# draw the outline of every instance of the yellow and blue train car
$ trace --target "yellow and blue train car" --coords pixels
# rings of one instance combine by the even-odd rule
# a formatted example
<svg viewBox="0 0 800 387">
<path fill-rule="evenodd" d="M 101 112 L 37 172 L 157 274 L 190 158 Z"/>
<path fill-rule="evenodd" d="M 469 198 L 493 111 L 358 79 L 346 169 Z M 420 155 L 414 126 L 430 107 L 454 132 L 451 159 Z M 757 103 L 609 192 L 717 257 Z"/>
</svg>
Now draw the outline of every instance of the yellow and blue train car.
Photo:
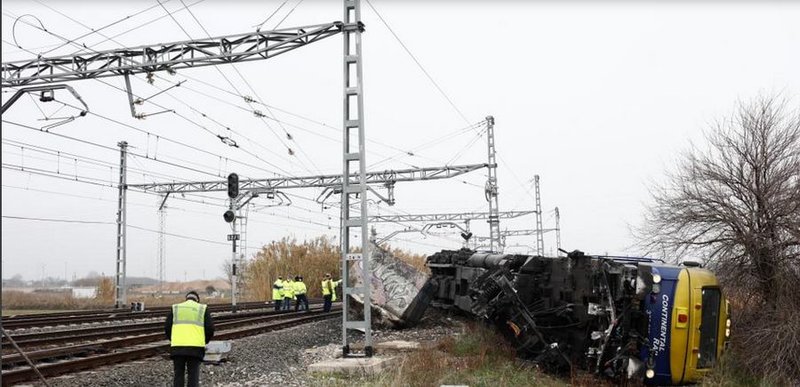
<svg viewBox="0 0 800 387">
<path fill-rule="evenodd" d="M 651 385 L 675 385 L 696 383 L 715 365 L 727 343 L 730 333 L 730 308 L 713 273 L 696 265 L 670 265 L 655 259 L 631 257 L 593 256 L 575 250 L 564 257 L 548 257 L 513 254 L 499 254 L 464 249 L 456 251 L 445 250 L 429 257 L 427 261 L 432 276 L 418 298 L 425 299 L 434 307 L 458 309 L 494 324 L 515 347 L 518 356 L 539 364 L 543 369 L 556 373 L 569 373 L 578 367 L 620 382 L 638 380 Z"/>
<path fill-rule="evenodd" d="M 641 347 L 641 357 L 647 366 L 645 383 L 661 385 L 677 385 L 697 382 L 713 367 L 721 355 L 730 337 L 730 305 L 725 299 L 716 277 L 711 271 L 695 266 L 651 265 L 653 283 L 649 293 L 644 299 L 643 306 L 648 317 L 648 336 L 650 345 Z"/>
</svg>

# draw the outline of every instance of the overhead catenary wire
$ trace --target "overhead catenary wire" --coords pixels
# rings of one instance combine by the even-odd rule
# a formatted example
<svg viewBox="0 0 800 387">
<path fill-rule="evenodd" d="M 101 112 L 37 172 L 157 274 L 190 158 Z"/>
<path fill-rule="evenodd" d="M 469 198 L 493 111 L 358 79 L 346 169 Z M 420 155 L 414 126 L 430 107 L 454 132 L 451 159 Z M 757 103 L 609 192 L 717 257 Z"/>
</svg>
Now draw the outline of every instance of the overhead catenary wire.
<svg viewBox="0 0 800 387">
<path fill-rule="evenodd" d="M 181 1 L 184 6 L 189 12 L 192 16 L 204 30 L 208 35 L 208 31 L 206 30 L 205 29 L 199 21 L 194 14 L 183 1 Z M 87 26 L 77 21 L 78 20 L 70 19 L 78 23 L 87 28 L 90 28 Z M 175 22 L 180 25 L 174 17 L 175 16 L 171 16 Z M 166 11 L 166 7 L 164 7 L 162 3 L 158 3 L 163 7 Z M 206 129 L 201 125 L 197 125 L 204 129 Z M 188 34 L 189 33 L 184 30 L 184 32 Z M 277 121 L 280 123 L 280 122 L 278 119 Z M 183 117 L 184 119 L 186 118 L 184 117 Z M 387 26 L 388 28 L 388 23 Z M 182 26 L 181 28 L 183 29 Z M 167 12 L 169 12 L 168 10 Z M 169 14 L 171 15 L 171 13 Z M 240 92 L 239 94 L 241 94 Z M 409 151 L 408 153 L 410 153 Z M 299 3 L 298 4 L 299 6 Z M 246 82 L 246 79 L 245 80 Z"/>
<path fill-rule="evenodd" d="M 170 111 L 185 120 L 217 137 L 221 137 L 207 129 L 206 127 L 197 123 L 178 113 L 172 109 L 169 109 L 153 102 L 150 102 L 166 111 Z M 273 163 L 269 162 L 252 152 L 241 149 L 246 153 L 279 170 L 286 174 L 290 174 Z M 127 90 L 125 90 L 100 79 L 92 78 L 95 80 L 120 91 L 127 94 Z M 60 38 L 61 40 L 68 41 L 68 39 L 61 36 L 50 31 L 46 31 L 51 35 Z M 26 23 L 35 28 L 45 31 L 45 30 L 30 23 Z M 274 154 L 279 157 L 275 152 L 263 147 L 262 148 Z M 251 144 L 259 144 L 248 139 Z M 97 115 L 96 111 L 91 113 Z M 35 53 L 29 51 L 30 53 L 35 55 Z M 75 106 L 71 105 L 71 107 L 76 108 Z M 76 44 L 73 41 L 72 44 Z"/>
<path fill-rule="evenodd" d="M 81 224 L 100 225 L 116 225 L 116 222 L 106 221 L 94 221 L 88 220 L 68 219 L 46 218 L 28 217 L 18 216 L 2 215 L 2 219 L 7 219 L 31 221 L 61 223 Z M 178 238 L 225 246 L 229 246 L 229 243 L 217 241 L 191 236 L 161 231 L 135 225 L 127 224 L 127 227 L 138 230 L 161 234 Z M 248 248 L 253 248 L 252 246 L 248 246 Z"/>
<path fill-rule="evenodd" d="M 144 27 L 156 22 L 167 17 L 167 15 L 162 15 L 121 32 L 109 37 L 99 33 L 98 34 L 106 38 L 104 40 L 90 44 L 86 44 L 87 47 L 92 46 L 96 46 Z M 2 40 L 8 44 L 21 49 L 23 51 L 30 52 L 29 50 L 7 41 Z M 186 7 L 192 7 L 207 0 L 196 0 L 196 1 L 187 5 Z M 83 52 L 83 44 L 81 44 L 81 49 L 72 52 L 67 55 L 74 55 Z M 12 19 L 18 18 L 17 17 L 8 12 L 4 11 L 3 14 Z M 154 5 L 146 9 L 147 11 L 158 7 L 158 5 Z M 53 46 L 52 45 L 33 48 L 45 48 Z M 65 42 L 69 42 L 69 39 L 61 39 Z M 165 3 L 171 0 L 164 0 Z M 34 55 L 38 55 L 36 52 Z M 136 15 L 141 14 L 141 12 Z"/>
<path fill-rule="evenodd" d="M 64 106 L 65 106 L 65 105 L 64 104 Z"/>
<path fill-rule="evenodd" d="M 257 116 L 262 122 L 276 137 L 287 149 L 290 155 L 293 155 L 293 150 L 285 143 L 283 138 L 277 134 L 271 126 L 266 122 L 262 116 Z M 237 93 L 242 94 L 233 83 L 217 65 L 213 67 Z M 230 65 L 253 93 L 257 95 L 255 90 L 250 83 L 238 70 L 234 64 Z M 208 38 L 211 38 L 212 36 L 197 18 L 190 9 L 189 12 L 195 21 L 204 32 Z M 173 21 L 174 21 L 189 39 L 194 39 L 178 21 L 178 20 L 171 16 Z M 303 152 L 306 157 L 319 172 L 319 168 L 314 165 L 313 160 Z M 282 127 L 283 130 L 289 140 L 293 137 Z M 305 167 L 299 159 L 298 160 L 303 167 L 310 171 L 307 167 Z M 165 11 L 171 15 L 171 13 L 162 5 Z M 268 112 L 271 116 L 273 114 L 269 111 Z M 298 150 L 301 150 L 298 143 Z"/>
<path fill-rule="evenodd" d="M 113 151 L 118 152 L 120 148 L 116 148 L 108 146 L 66 135 L 58 133 L 42 131 L 41 129 L 18 123 L 6 120 L 2 120 L 2 122 L 52 135 L 68 139 L 89 145 Z M 219 175 L 197 169 L 163 160 L 147 158 L 150 160 L 157 162 L 192 171 L 217 177 Z M 139 157 L 146 158 L 145 156 L 128 151 L 128 154 Z"/>
<path fill-rule="evenodd" d="M 462 119 L 465 123 L 469 124 L 471 122 L 456 105 L 443 89 L 439 85 L 421 63 L 400 38 L 374 6 L 370 0 L 366 0 L 366 2 L 380 20 L 406 52 L 417 65 L 427 78 L 447 101 Z"/>
<path fill-rule="evenodd" d="M 41 53 L 40 55 L 45 55 L 80 39 L 85 38 L 94 34 L 100 34 L 101 31 L 114 26 L 146 12 L 156 7 L 156 4 L 130 15 L 123 17 L 97 29 L 90 28 L 91 31 L 73 39 L 47 51 Z M 39 4 L 47 8 L 56 13 L 80 24 L 80 23 L 66 14 L 38 0 L 34 0 Z M 166 0 L 163 2 L 168 2 L 172 0 Z"/>
<path fill-rule="evenodd" d="M 70 181 L 74 175 L 77 180 L 81 180 L 88 183 L 99 184 L 99 180 L 95 178 L 91 178 L 86 176 L 82 176 L 78 179 L 77 175 L 62 173 L 58 171 L 54 172 L 38 168 L 33 168 L 27 167 L 27 171 L 32 171 L 39 175 L 50 176 L 54 174 L 61 178 L 68 178 Z M 26 171 L 26 167 L 14 164 L 3 165 L 8 168 L 22 171 Z M 116 151 L 117 149 L 86 141 L 89 144 L 107 149 Z M 101 164 L 98 165 L 109 167 L 116 167 L 114 164 L 101 161 L 103 160 L 98 160 Z M 216 205 L 220 205 L 227 201 L 224 199 L 204 197 L 205 199 L 209 199 L 220 200 Z M 317 213 L 316 212 L 300 206 L 293 206 L 293 207 L 313 213 Z M 110 187 L 116 187 L 116 183 L 110 182 L 103 185 Z M 132 156 L 142 158 L 144 156 L 129 152 L 128 154 Z M 213 175 L 213 173 L 199 170 L 195 170 L 199 172 Z M 300 197 L 307 200 L 313 201 L 313 199 L 306 198 L 296 194 L 296 197 Z M 71 139 L 80 140 L 64 135 L 59 135 L 59 136 Z M 302 219 L 302 221 L 313 223 L 313 221 L 306 219 Z M 46 149 L 52 153 L 58 151 Z M 128 167 L 128 169 L 136 171 L 135 168 Z M 178 166 L 174 164 L 170 163 L 172 166 Z M 197 194 L 192 194 L 196 196 L 202 196 Z M 92 181 L 85 181 L 86 180 L 94 180 Z M 204 204 L 208 203 L 202 202 Z"/>
<path fill-rule="evenodd" d="M 282 7 L 288 2 L 288 0 L 284 0 L 265 20 L 258 24 L 253 26 L 257 30 L 255 31 L 260 31 L 261 27 L 269 21 L 273 16 L 279 12 Z"/>
<path fill-rule="evenodd" d="M 298 4 L 299 6 L 299 3 Z M 370 5 L 371 5 L 371 4 L 370 3 Z M 465 181 L 465 183 L 466 183 L 466 182 Z"/>
</svg>

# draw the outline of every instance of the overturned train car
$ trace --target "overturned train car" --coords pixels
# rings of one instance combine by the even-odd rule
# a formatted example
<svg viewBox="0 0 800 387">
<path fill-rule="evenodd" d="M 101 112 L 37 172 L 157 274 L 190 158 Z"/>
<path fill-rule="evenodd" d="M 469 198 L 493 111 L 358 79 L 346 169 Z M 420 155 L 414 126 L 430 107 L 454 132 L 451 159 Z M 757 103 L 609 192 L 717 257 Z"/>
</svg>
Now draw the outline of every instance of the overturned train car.
<svg viewBox="0 0 800 387">
<path fill-rule="evenodd" d="M 567 372 L 575 366 L 617 380 L 643 380 L 646 384 L 667 385 L 697 382 L 713 366 L 727 344 L 730 333 L 729 304 L 724 298 L 714 273 L 699 267 L 676 266 L 645 258 L 590 256 L 576 250 L 565 257 L 552 258 L 536 256 L 482 253 L 464 249 L 456 251 L 443 251 L 428 257 L 427 264 L 433 274 L 423 291 L 430 306 L 460 310 L 490 321 L 499 328 L 516 347 L 518 356 L 532 360 L 550 372 Z"/>
</svg>

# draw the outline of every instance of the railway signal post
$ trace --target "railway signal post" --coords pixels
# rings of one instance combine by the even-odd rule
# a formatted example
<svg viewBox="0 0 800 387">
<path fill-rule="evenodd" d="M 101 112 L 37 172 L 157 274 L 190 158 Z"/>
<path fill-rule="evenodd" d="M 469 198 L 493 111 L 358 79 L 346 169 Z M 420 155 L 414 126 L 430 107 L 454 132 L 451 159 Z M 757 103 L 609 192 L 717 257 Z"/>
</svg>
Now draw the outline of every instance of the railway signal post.
<svg viewBox="0 0 800 387">
<path fill-rule="evenodd" d="M 236 247 L 238 238 L 236 217 L 238 203 L 237 198 L 239 195 L 239 179 L 237 173 L 230 173 L 227 179 L 227 193 L 230 200 L 230 205 L 229 210 L 225 212 L 223 216 L 225 221 L 231 224 L 232 230 L 232 234 L 228 235 L 228 240 L 232 243 L 231 276 L 231 310 L 236 313 L 237 305 L 236 301 L 237 285 L 237 258 Z"/>
</svg>

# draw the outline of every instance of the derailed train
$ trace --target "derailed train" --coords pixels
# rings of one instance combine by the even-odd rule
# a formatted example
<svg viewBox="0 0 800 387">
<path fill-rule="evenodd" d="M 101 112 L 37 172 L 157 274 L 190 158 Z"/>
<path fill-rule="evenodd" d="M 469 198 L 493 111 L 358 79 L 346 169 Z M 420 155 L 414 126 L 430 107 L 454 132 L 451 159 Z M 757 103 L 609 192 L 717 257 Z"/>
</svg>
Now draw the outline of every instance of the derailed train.
<svg viewBox="0 0 800 387">
<path fill-rule="evenodd" d="M 667 385 L 696 382 L 711 369 L 727 345 L 730 334 L 730 305 L 724 298 L 715 276 L 709 271 L 696 266 L 677 266 L 646 258 L 590 256 L 577 251 L 555 258 L 524 255 L 484 253 L 464 249 L 456 251 L 445 250 L 428 257 L 427 264 L 431 271 L 431 277 L 421 293 L 425 299 L 421 304 L 450 309 L 455 308 L 493 322 L 515 346 L 518 356 L 532 360 L 550 372 L 567 372 L 575 367 L 606 376 L 620 382 L 627 380 L 643 380 L 646 384 Z"/>
</svg>

